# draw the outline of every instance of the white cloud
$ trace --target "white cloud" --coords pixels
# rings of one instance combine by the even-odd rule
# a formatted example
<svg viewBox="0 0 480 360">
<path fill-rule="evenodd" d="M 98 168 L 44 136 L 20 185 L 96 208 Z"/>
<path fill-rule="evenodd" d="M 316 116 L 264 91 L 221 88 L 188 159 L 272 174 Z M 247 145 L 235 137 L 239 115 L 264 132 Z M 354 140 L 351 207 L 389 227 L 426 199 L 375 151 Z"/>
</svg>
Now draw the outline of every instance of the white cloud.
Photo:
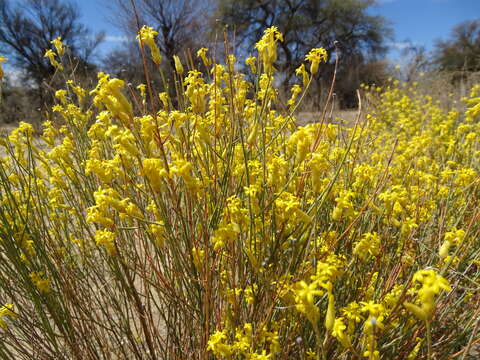
<svg viewBox="0 0 480 360">
<path fill-rule="evenodd" d="M 128 42 L 130 41 L 128 37 L 124 36 L 110 35 L 106 35 L 104 39 L 105 41 L 110 42 L 115 42 L 119 43 Z"/>
<path fill-rule="evenodd" d="M 422 46 L 422 44 L 417 42 L 405 41 L 399 41 L 397 42 L 393 42 L 386 44 L 390 47 L 396 50 L 400 51 L 405 49 L 411 46 L 416 46 L 414 47 L 421 46 Z"/>
<path fill-rule="evenodd" d="M 16 87 L 22 86 L 26 83 L 22 80 L 25 76 L 25 71 L 9 65 L 6 65 L 5 67 L 4 65 L 5 75 L 11 86 Z M 28 84 L 31 85 L 33 84 Z"/>
<path fill-rule="evenodd" d="M 397 50 L 403 50 L 407 48 L 412 45 L 410 42 L 393 42 L 388 44 L 389 46 Z"/>
</svg>

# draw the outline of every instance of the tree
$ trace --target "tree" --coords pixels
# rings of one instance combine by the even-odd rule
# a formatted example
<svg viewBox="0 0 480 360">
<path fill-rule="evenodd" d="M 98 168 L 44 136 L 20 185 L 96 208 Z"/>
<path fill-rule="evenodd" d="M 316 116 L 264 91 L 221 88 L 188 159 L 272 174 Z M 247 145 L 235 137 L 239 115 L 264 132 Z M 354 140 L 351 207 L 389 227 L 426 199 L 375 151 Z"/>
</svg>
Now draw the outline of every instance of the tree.
<svg viewBox="0 0 480 360">
<path fill-rule="evenodd" d="M 480 71 L 480 19 L 478 20 L 466 21 L 461 23 L 454 27 L 448 40 L 440 40 L 435 43 L 435 62 L 441 70 L 452 71 Z"/>
<path fill-rule="evenodd" d="M 68 49 L 75 66 L 86 67 L 91 66 L 90 60 L 96 48 L 103 39 L 103 33 L 93 36 L 85 26 L 79 22 L 80 16 L 78 8 L 71 2 L 67 0 L 26 0 L 20 1 L 0 0 L 0 50 L 9 54 L 9 59 L 17 67 L 25 70 L 29 79 L 34 81 L 39 89 L 42 82 L 53 74 L 55 70 L 44 56 L 45 50 L 51 48 L 51 40 L 60 37 Z"/>
<path fill-rule="evenodd" d="M 319 70 L 320 76 L 315 79 L 315 93 L 319 92 L 327 86 L 333 72 L 335 58 L 338 54 L 337 49 L 342 53 L 337 79 L 341 82 L 343 78 L 349 84 L 338 84 L 337 89 L 344 89 L 349 94 L 337 92 L 340 102 L 349 107 L 356 104 L 355 87 L 351 87 L 352 81 L 351 71 L 359 68 L 377 70 L 378 66 L 364 66 L 370 63 L 377 63 L 377 58 L 386 52 L 385 40 L 391 36 L 391 30 L 384 17 L 371 15 L 367 11 L 370 6 L 375 4 L 375 0 L 227 0 L 218 2 L 216 19 L 220 19 L 219 23 L 227 26 L 236 42 L 237 50 L 248 52 L 252 51 L 251 45 L 260 38 L 264 29 L 276 25 L 283 34 L 284 40 L 279 43 L 278 56 L 276 68 L 283 73 L 285 91 L 294 79 L 295 69 L 304 61 L 305 55 L 314 47 L 324 47 L 330 56 L 329 64 Z M 353 77 L 357 79 L 354 85 L 359 86 L 360 77 Z"/>
<path fill-rule="evenodd" d="M 111 50 L 102 60 L 101 69 L 114 77 L 120 78 L 128 83 L 137 84 L 145 82 L 144 71 L 143 64 L 139 55 L 139 50 L 138 43 L 131 41 L 124 43 L 121 47 Z M 155 75 L 154 81 L 159 81 Z M 152 71 L 153 74 L 157 75 L 156 72 Z"/>
<path fill-rule="evenodd" d="M 238 45 L 249 45 L 260 38 L 264 29 L 276 25 L 283 34 L 284 41 L 280 43 L 278 64 L 281 70 L 287 71 L 290 75 L 303 60 L 305 55 L 311 48 L 323 46 L 329 54 L 335 53 L 335 42 L 340 45 L 343 57 L 353 56 L 358 53 L 365 53 L 371 55 L 382 55 L 386 50 L 384 40 L 391 33 L 386 22 L 382 17 L 367 14 L 368 7 L 374 4 L 373 0 L 227 0 L 218 2 L 218 12 L 217 17 L 234 32 Z"/>
<path fill-rule="evenodd" d="M 404 69 L 403 74 L 405 82 L 412 82 L 418 78 L 421 73 L 429 72 L 432 68 L 432 61 L 430 56 L 425 47 L 425 46 L 416 44 L 409 40 L 404 41 L 404 46 L 401 51 L 401 55 L 404 60 Z"/>
<path fill-rule="evenodd" d="M 197 0 L 140 0 L 134 1 L 116 0 L 114 8 L 116 19 L 115 24 L 123 29 L 129 37 L 135 37 L 139 30 L 139 26 L 146 25 L 153 27 L 158 33 L 156 40 L 161 53 L 169 64 L 174 68 L 174 64 L 173 55 L 179 55 L 187 49 L 197 49 L 198 43 L 202 44 L 199 38 L 202 33 L 202 15 L 207 5 L 207 1 Z"/>
</svg>

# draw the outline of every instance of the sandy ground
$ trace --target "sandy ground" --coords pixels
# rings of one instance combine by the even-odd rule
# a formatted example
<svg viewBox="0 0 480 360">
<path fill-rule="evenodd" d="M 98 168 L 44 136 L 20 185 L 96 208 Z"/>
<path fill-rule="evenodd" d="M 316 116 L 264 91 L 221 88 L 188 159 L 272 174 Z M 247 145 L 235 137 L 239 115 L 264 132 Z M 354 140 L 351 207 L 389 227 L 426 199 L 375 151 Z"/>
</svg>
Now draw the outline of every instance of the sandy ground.
<svg viewBox="0 0 480 360">
<path fill-rule="evenodd" d="M 353 124 L 357 115 L 357 111 L 353 110 L 337 110 L 332 113 L 330 122 L 334 123 L 338 123 Z M 310 123 L 322 121 L 321 120 L 322 113 L 318 112 L 300 112 L 297 116 L 297 121 L 299 125 L 305 125 Z M 327 114 L 327 120 L 330 116 L 330 114 Z"/>
</svg>

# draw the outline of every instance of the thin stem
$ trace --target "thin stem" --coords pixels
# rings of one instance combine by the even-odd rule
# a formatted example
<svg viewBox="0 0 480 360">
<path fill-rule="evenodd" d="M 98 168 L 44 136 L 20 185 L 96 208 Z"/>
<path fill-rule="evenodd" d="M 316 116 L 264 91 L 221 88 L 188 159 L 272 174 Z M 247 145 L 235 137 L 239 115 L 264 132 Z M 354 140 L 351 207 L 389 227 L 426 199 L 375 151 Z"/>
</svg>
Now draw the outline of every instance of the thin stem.
<svg viewBox="0 0 480 360">
<path fill-rule="evenodd" d="M 427 350 L 428 352 L 427 359 L 430 360 L 432 359 L 432 352 L 431 333 L 431 323 L 428 319 L 426 322 L 427 340 Z"/>
</svg>

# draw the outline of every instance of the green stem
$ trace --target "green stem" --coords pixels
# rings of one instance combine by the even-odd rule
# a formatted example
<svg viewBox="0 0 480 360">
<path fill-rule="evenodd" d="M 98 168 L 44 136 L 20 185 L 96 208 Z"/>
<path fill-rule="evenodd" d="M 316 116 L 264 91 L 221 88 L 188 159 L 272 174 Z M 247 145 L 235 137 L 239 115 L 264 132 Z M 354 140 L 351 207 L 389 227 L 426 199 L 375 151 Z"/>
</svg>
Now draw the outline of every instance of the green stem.
<svg viewBox="0 0 480 360">
<path fill-rule="evenodd" d="M 318 324 L 313 324 L 316 340 L 316 354 L 317 360 L 326 360 L 326 355 L 323 348 L 321 336 L 320 331 L 318 327 Z"/>
<path fill-rule="evenodd" d="M 431 325 L 429 320 L 426 321 L 427 340 L 427 350 L 428 352 L 427 359 L 430 360 L 432 359 L 432 352 L 431 333 Z"/>
</svg>

